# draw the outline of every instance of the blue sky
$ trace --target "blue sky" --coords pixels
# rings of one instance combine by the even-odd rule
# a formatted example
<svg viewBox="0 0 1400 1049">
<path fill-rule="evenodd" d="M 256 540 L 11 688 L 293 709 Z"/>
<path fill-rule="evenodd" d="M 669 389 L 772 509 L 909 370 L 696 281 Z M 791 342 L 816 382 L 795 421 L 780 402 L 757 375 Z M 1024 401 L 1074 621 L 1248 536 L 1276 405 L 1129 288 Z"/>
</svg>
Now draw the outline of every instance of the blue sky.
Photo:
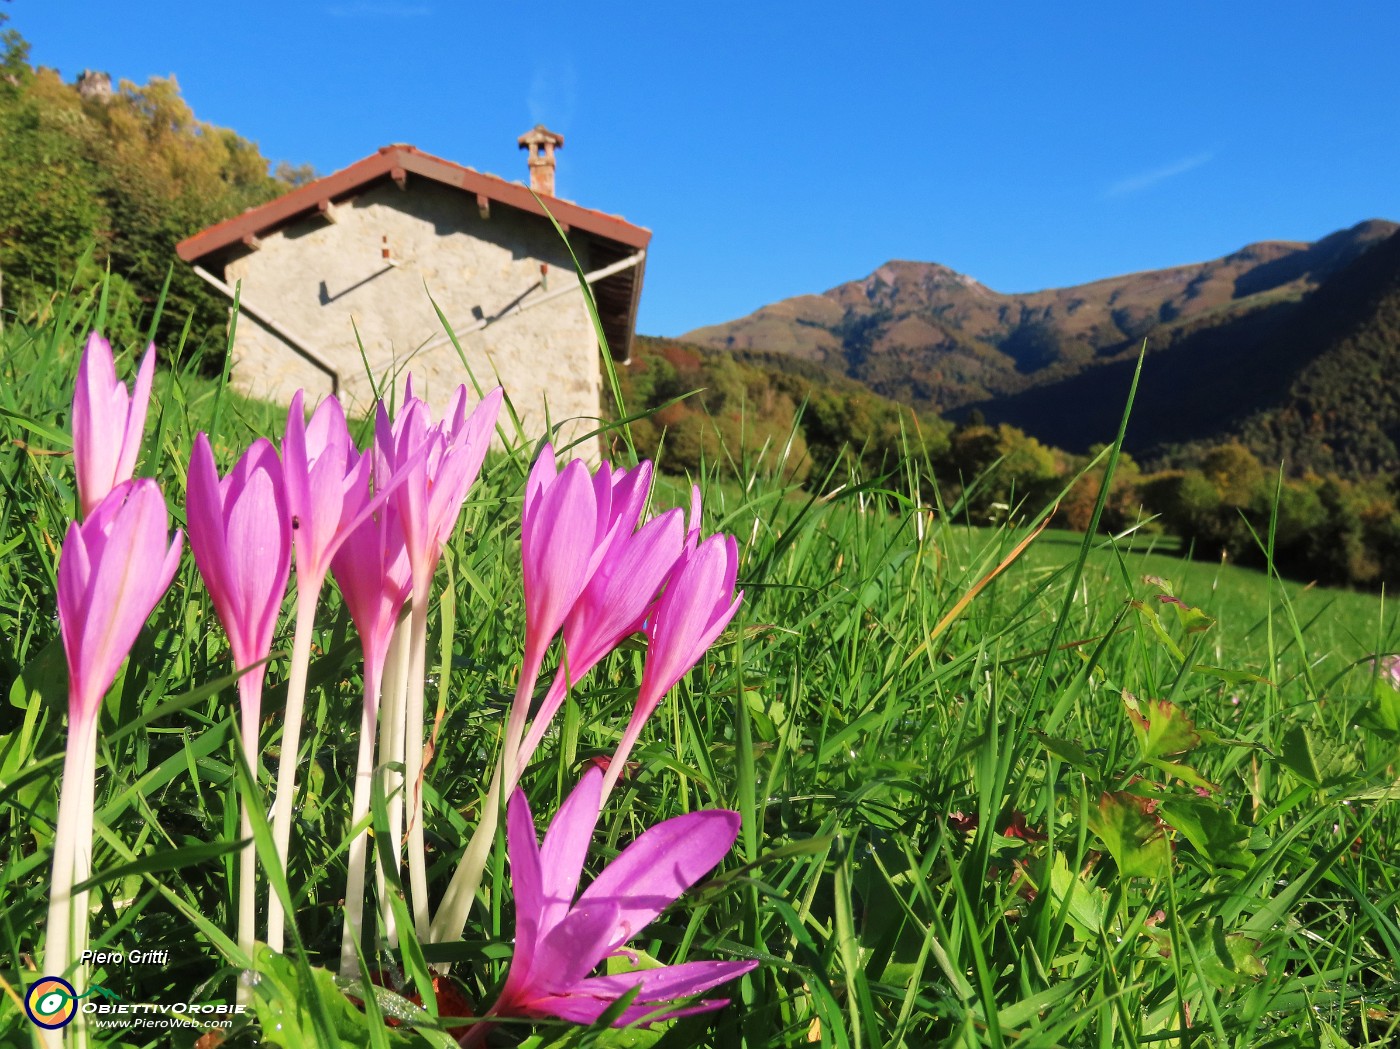
<svg viewBox="0 0 1400 1049">
<path fill-rule="evenodd" d="M 72 77 L 87 66 L 137 81 L 174 72 L 197 115 L 257 141 L 265 154 L 330 172 L 396 140 L 514 179 L 525 176 L 515 137 L 538 121 L 564 134 L 558 192 L 655 230 L 638 330 L 670 335 L 744 314 L 763 304 L 862 277 L 891 257 L 941 262 L 1001 291 L 1027 291 L 1213 257 L 1259 239 L 1310 240 L 1372 216 L 1400 220 L 1400 66 L 1390 53 L 1400 36 L 1400 5 L 1391 2 L 1106 4 L 972 3 L 650 3 L 429 0 L 243 0 L 233 3 L 14 0 L 0 7 L 32 45 L 32 59 Z"/>
</svg>

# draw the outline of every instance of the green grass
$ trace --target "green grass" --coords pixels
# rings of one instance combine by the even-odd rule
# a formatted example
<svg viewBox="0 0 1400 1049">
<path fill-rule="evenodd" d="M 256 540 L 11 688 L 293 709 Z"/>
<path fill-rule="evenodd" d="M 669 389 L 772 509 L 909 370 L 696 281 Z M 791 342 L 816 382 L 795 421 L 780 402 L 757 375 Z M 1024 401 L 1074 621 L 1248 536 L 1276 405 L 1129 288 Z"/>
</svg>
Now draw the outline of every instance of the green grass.
<svg viewBox="0 0 1400 1049">
<path fill-rule="evenodd" d="M 705 475 L 706 528 L 739 536 L 745 605 L 718 645 L 658 711 L 634 756 L 640 765 L 605 810 L 590 870 L 660 818 L 708 806 L 737 808 L 744 824 L 731 860 L 634 943 L 658 959 L 758 958 L 762 965 L 732 988 L 733 1007 L 640 1034 L 505 1026 L 499 1045 L 924 1047 L 1391 1046 L 1400 1036 L 1399 701 L 1376 682 L 1367 658 L 1400 649 L 1395 613 L 1377 597 L 1287 585 L 1264 574 L 1153 551 L 1145 534 L 1109 541 L 1047 531 L 998 573 L 1031 527 L 969 528 L 886 479 L 880 501 L 854 488 L 825 499 L 786 487 L 772 452 L 717 465 Z M 129 1001 L 231 1001 L 235 976 L 231 877 L 240 781 L 226 643 L 188 557 L 106 702 L 99 750 L 94 947 L 170 950 L 169 966 L 106 966 L 95 977 Z M 65 418 L 79 341 L 94 315 L 78 309 L 37 330 L 11 326 L 0 341 L 0 633 L 0 1045 L 23 1045 L 30 1034 L 18 1004 L 39 951 L 64 732 L 65 673 L 52 593 L 58 546 L 74 505 Z M 320 967 L 336 961 L 359 691 L 357 641 L 333 598 L 322 615 L 302 746 L 298 828 L 285 881 L 297 934 L 289 957 L 258 956 L 257 1015 L 224 1045 L 450 1045 L 436 1021 L 388 993 L 365 1015 Z M 489 460 L 437 580 L 455 599 L 436 606 L 430 629 L 430 700 L 444 715 L 426 790 L 432 891 L 441 893 L 479 810 L 524 639 L 518 556 L 519 504 L 530 448 Z M 238 399 L 184 367 L 163 372 L 138 473 L 159 478 L 177 518 L 192 435 L 217 421 L 221 468 L 254 434 L 279 435 L 282 411 Z M 641 651 L 633 645 L 595 670 L 524 777 L 536 814 L 552 813 L 587 761 L 615 744 L 640 677 Z M 512 902 L 499 843 L 463 942 L 369 959 L 404 996 L 428 982 L 427 963 L 448 961 L 468 1001 L 488 1004 L 508 961 Z M 264 764 L 276 762 L 284 656 L 270 665 Z M 192 1045 L 196 1035 L 131 1032 L 110 1045 Z M 1162 576 L 1196 613 L 1179 614 L 1146 575 Z M 1152 726 L 1142 742 L 1125 707 L 1133 696 Z M 419 1020 L 418 1028 L 380 1026 L 381 1012 Z M 685 486 L 669 482 L 657 499 L 681 502 Z"/>
</svg>

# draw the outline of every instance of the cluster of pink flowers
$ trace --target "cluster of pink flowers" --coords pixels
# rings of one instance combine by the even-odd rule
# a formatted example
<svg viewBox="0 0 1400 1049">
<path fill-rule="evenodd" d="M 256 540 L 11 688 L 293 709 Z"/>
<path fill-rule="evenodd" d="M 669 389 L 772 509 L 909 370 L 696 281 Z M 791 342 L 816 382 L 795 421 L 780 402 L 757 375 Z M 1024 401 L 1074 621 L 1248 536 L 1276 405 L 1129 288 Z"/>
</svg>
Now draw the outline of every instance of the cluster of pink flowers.
<svg viewBox="0 0 1400 1049">
<path fill-rule="evenodd" d="M 333 575 L 362 644 L 364 693 L 350 826 L 364 828 L 376 775 L 392 789 L 394 838 L 406 829 L 413 920 L 420 940 L 460 937 L 503 806 L 518 925 L 509 979 L 490 1014 L 592 1022 L 623 994 L 639 992 L 618 1023 L 666 1013 L 665 1002 L 703 992 L 752 968 L 753 963 L 696 962 L 624 976 L 593 977 L 590 972 L 721 860 L 738 834 L 738 816 L 728 811 L 695 812 L 663 822 L 645 832 L 580 895 L 578 885 L 595 824 L 647 718 L 723 632 L 743 598 L 735 590 L 739 551 L 732 535 L 701 537 L 698 488 L 687 519 L 680 509 L 647 518 L 652 464 L 626 469 L 559 461 L 546 444 L 525 482 L 521 538 L 526 623 L 522 662 L 499 761 L 480 825 L 436 914 L 431 914 L 422 845 L 423 699 L 427 614 L 435 571 L 486 456 L 504 393 L 493 389 L 470 410 L 464 386 L 437 424 L 409 384 L 405 402 L 393 417 L 381 402 L 371 448 L 357 450 L 337 399 L 326 398 L 307 422 L 301 392 L 291 404 L 281 450 L 259 438 L 221 478 L 208 437 L 197 435 L 189 462 L 185 509 L 191 549 L 238 671 L 242 747 L 254 776 L 259 776 L 262 686 L 290 574 L 296 578 L 296 621 L 272 824 L 279 857 L 285 862 L 291 834 L 299 737 L 316 605 L 327 575 Z M 74 454 L 82 522 L 71 525 L 59 559 L 58 607 L 70 675 L 70 736 L 56 841 L 46 971 L 68 972 L 86 944 L 86 904 L 72 890 L 89 872 L 98 708 L 142 626 L 175 576 L 182 536 L 169 537 L 165 501 L 154 480 L 133 480 L 154 371 L 154 348 L 146 351 L 132 394 L 117 380 L 110 345 L 94 332 L 83 353 L 73 410 Z M 606 774 L 590 768 L 563 806 L 541 845 L 518 783 L 568 692 L 625 639 L 639 632 L 648 640 L 638 699 Z M 342 967 L 354 965 L 364 935 L 366 835 L 350 841 Z M 237 941 L 249 958 L 255 945 L 255 856 L 249 847 L 242 854 Z M 283 917 L 273 896 L 266 942 L 281 950 Z M 552 651 L 558 654 L 552 684 L 537 705 L 534 692 Z M 395 937 L 380 870 L 381 906 L 392 943 Z M 724 1001 L 706 1001 L 670 1013 L 717 1008 Z"/>
</svg>

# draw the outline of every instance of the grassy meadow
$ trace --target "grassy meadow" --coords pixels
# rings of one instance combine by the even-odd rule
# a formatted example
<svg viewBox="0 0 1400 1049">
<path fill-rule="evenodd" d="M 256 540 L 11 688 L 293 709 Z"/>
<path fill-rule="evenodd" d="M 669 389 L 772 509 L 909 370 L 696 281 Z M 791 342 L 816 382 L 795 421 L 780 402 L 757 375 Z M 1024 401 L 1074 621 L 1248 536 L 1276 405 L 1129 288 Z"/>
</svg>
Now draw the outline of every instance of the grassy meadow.
<svg viewBox="0 0 1400 1049">
<path fill-rule="evenodd" d="M 639 1030 L 503 1024 L 491 1045 L 891 1049 L 895 1047 L 1382 1047 L 1400 1044 L 1400 701 L 1370 660 L 1400 650 L 1400 626 L 1389 602 L 1187 557 L 1144 530 L 1116 537 L 1037 531 L 1044 507 L 999 527 L 974 526 L 898 465 L 859 488 L 794 488 L 780 447 L 741 449 L 704 471 L 705 529 L 738 536 L 745 603 L 719 642 L 654 715 L 594 838 L 590 872 L 656 820 L 699 808 L 735 808 L 743 828 L 727 862 L 635 940 L 644 960 L 758 959 L 757 969 L 727 989 L 729 1009 Z M 231 1002 L 240 977 L 252 985 L 253 1011 L 218 1043 L 193 1025 L 184 1033 L 107 1033 L 98 1045 L 451 1047 L 463 1013 L 490 1003 L 510 957 L 512 903 L 503 841 L 498 841 L 462 942 L 403 946 L 369 961 L 383 986 L 335 982 L 360 695 L 360 648 L 339 599 L 322 597 L 289 866 L 268 875 L 290 900 L 295 929 L 285 956 L 259 951 L 246 978 L 232 939 L 239 793 L 270 809 L 291 626 L 284 616 L 264 698 L 263 773 L 254 789 L 239 779 L 229 648 L 188 555 L 105 702 L 99 738 L 91 934 L 97 950 L 169 950 L 168 965 L 99 965 L 93 978 L 128 1001 Z M 38 325 L 10 324 L 0 345 L 0 1046 L 30 1044 L 22 1000 L 41 950 L 65 726 L 66 672 L 53 599 L 58 548 L 75 507 L 67 412 L 81 343 L 104 307 L 77 300 Z M 480 812 L 524 638 L 518 525 L 524 479 L 542 434 L 489 458 L 441 567 L 429 631 L 429 720 L 439 719 L 425 786 L 431 889 L 441 894 Z M 280 439 L 285 411 L 238 398 L 165 346 L 137 474 L 158 479 L 178 524 L 193 435 L 209 431 L 222 470 L 255 435 Z M 523 780 L 537 817 L 552 813 L 591 760 L 612 752 L 641 678 L 640 644 L 610 655 L 571 699 Z M 449 965 L 456 992 L 418 1007 L 434 966 Z M 140 344 L 118 345 L 118 376 L 129 378 Z M 658 484 L 657 503 L 684 500 L 684 483 Z"/>
</svg>

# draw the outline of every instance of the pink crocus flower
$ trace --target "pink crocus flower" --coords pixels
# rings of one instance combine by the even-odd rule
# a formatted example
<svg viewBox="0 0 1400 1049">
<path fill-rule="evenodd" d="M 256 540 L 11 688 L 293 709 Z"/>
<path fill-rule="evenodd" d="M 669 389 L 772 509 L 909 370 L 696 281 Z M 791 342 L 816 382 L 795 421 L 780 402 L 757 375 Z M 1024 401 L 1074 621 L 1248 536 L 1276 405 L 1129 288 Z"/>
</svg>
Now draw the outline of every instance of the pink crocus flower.
<svg viewBox="0 0 1400 1049">
<path fill-rule="evenodd" d="M 368 460 L 362 460 L 352 442 L 340 403 L 333 395 L 322 401 L 307 424 L 304 408 L 304 392 L 298 389 L 290 404 L 282 447 L 282 475 L 291 530 L 296 576 L 296 613 L 272 825 L 275 850 L 285 866 L 293 826 L 300 739 L 316 609 L 331 561 L 368 501 Z M 274 950 L 283 950 L 285 919 L 280 899 L 274 893 L 268 900 L 267 944 Z"/>
<path fill-rule="evenodd" d="M 219 479 L 207 435 L 198 433 L 192 451 L 187 480 L 187 521 L 194 558 L 228 637 L 235 667 L 247 671 L 238 677 L 242 747 L 256 778 L 260 755 L 259 732 L 264 671 L 289 574 L 292 538 L 282 470 L 275 448 L 264 438 L 254 442 L 224 479 Z M 255 857 L 251 847 L 244 847 L 240 856 L 238 945 L 251 955 L 254 943 Z M 240 822 L 240 835 L 251 838 L 251 822 L 245 803 Z M 240 987 L 241 1001 L 248 992 Z"/>
<path fill-rule="evenodd" d="M 611 473 L 602 470 L 596 479 L 581 460 L 574 459 L 559 471 L 552 446 L 546 443 L 527 478 L 522 514 L 521 543 L 526 632 L 521 672 L 507 721 L 502 781 L 507 792 L 518 780 L 518 762 L 528 711 L 547 650 L 603 558 L 615 523 L 611 516 Z"/>
<path fill-rule="evenodd" d="M 140 364 L 134 388 L 129 396 L 126 384 L 117 380 L 110 342 L 94 331 L 89 336 L 79 366 L 74 396 L 72 424 L 75 468 L 81 515 L 86 518 L 116 485 L 131 479 L 140 448 L 155 365 L 155 347 L 149 346 Z"/>
<path fill-rule="evenodd" d="M 743 598 L 743 591 L 734 594 L 738 562 L 737 542 L 731 534 L 714 534 L 678 559 L 664 590 L 645 626 L 648 648 L 637 702 L 604 782 L 604 797 L 611 791 L 644 724 L 668 692 L 696 664 L 734 616 Z"/>
<path fill-rule="evenodd" d="M 605 541 L 618 525 L 611 514 L 612 490 L 610 475 L 601 470 L 598 478 L 592 477 L 582 460 L 574 459 L 558 470 L 552 446 L 546 444 L 527 478 L 521 528 L 523 582 L 526 611 L 526 639 L 522 677 L 537 677 L 544 655 L 606 552 Z"/>
<path fill-rule="evenodd" d="M 407 549 L 398 515 L 392 506 L 385 506 L 366 518 L 346 536 L 332 561 L 332 570 L 360 638 L 364 656 L 366 677 L 377 680 L 382 674 L 389 645 L 399 615 L 411 592 L 411 571 Z"/>
<path fill-rule="evenodd" d="M 364 697 L 356 777 L 352 801 L 351 826 L 358 826 L 369 813 L 374 763 L 373 756 L 385 661 L 398 617 L 411 591 L 411 566 L 397 511 L 387 504 L 359 524 L 343 541 L 332 562 L 332 569 L 361 640 L 364 663 L 363 673 Z M 357 962 L 356 947 L 362 932 L 365 897 L 366 832 L 360 832 L 349 845 L 345 920 L 343 928 L 341 972 L 349 974 Z"/>
<path fill-rule="evenodd" d="M 62 547 L 57 576 L 57 600 L 60 630 L 69 670 L 69 732 L 57 821 L 43 970 L 62 975 L 87 946 L 87 893 L 72 893 L 72 886 L 87 879 L 90 873 L 98 714 L 102 701 L 150 613 L 166 591 L 177 568 L 181 550 L 181 532 L 168 539 L 168 516 L 163 496 L 153 480 L 118 483 L 94 509 L 83 524 L 71 523 Z M 84 989 L 80 969 L 77 987 Z"/>
<path fill-rule="evenodd" d="M 507 840 L 516 911 L 515 947 L 506 983 L 488 1015 L 534 1018 L 553 1017 L 580 1024 L 594 1023 L 617 999 L 636 989 L 638 994 L 614 1024 L 623 1027 L 645 1018 L 659 1020 L 722 1008 L 728 999 L 706 1000 L 681 1008 L 665 1008 L 668 1002 L 706 992 L 753 969 L 757 962 L 699 961 L 609 976 L 588 975 L 608 957 L 621 953 L 626 944 L 710 870 L 731 848 L 741 825 L 738 813 L 722 810 L 694 812 L 669 819 L 646 830 L 579 894 L 579 883 L 602 801 L 602 774 L 591 768 L 561 807 L 540 846 L 524 791 L 514 791 L 507 809 Z M 466 1044 L 480 1043 L 488 1025 L 478 1024 Z"/>
<path fill-rule="evenodd" d="M 297 582 L 296 616 L 272 829 L 277 854 L 286 863 L 293 825 L 300 738 L 316 608 L 325 577 L 346 537 L 387 500 L 396 486 L 409 479 L 409 469 L 401 469 L 371 496 L 368 481 L 375 456 L 361 456 L 354 446 L 339 402 L 333 395 L 320 403 L 308 424 L 305 417 L 303 391 L 297 391 L 290 406 L 283 444 L 282 466 L 292 530 Z M 278 897 L 269 897 L 267 942 L 275 951 L 283 948 L 285 916 Z M 423 447 L 406 457 L 405 465 L 422 466 L 429 448 Z"/>
<path fill-rule="evenodd" d="M 96 717 L 100 703 L 149 614 L 171 582 L 179 560 L 182 537 L 179 529 L 167 545 L 167 512 L 163 496 L 154 480 L 118 483 L 83 524 L 71 523 L 63 546 L 58 573 L 58 603 L 61 633 L 70 672 L 70 721 L 84 726 Z"/>
<path fill-rule="evenodd" d="M 361 460 L 349 433 L 342 407 L 334 396 L 325 398 L 306 422 L 302 390 L 297 391 L 291 403 L 282 448 L 282 464 L 288 512 L 291 516 L 298 590 L 319 591 L 338 547 L 369 498 L 367 474 L 356 469 Z"/>
<path fill-rule="evenodd" d="M 263 662 L 268 656 L 289 573 L 292 533 L 281 465 L 274 447 L 265 439 L 256 440 L 222 481 L 218 476 L 208 438 L 202 432 L 196 436 L 188 471 L 187 514 L 191 545 L 198 568 L 229 639 L 235 666 L 241 669 Z M 246 742 L 255 743 L 264 667 L 258 666 L 238 678 L 244 705 L 244 725 L 252 730 Z"/>
<path fill-rule="evenodd" d="M 563 701 L 564 695 L 625 638 L 641 629 L 651 607 L 682 551 L 685 533 L 680 509 L 673 509 L 646 523 L 640 530 L 614 541 L 563 622 L 565 654 L 558 673 L 530 727 L 521 748 L 518 767 L 526 766 Z"/>
<path fill-rule="evenodd" d="M 376 483 L 381 486 L 398 486 L 391 497 L 403 531 L 412 573 L 412 588 L 407 681 L 401 704 L 398 695 L 385 704 L 385 720 L 394 724 L 393 738 L 401 739 L 407 798 L 390 806 L 390 827 L 396 830 L 402 805 L 408 809 L 408 856 L 415 926 L 421 938 L 428 937 L 429 921 L 426 854 L 423 825 L 423 781 L 424 689 L 428 601 L 432 578 L 467 495 L 482 466 L 504 395 L 499 387 L 487 393 L 468 416 L 465 387 L 458 387 L 446 419 L 430 428 L 427 404 L 413 396 L 410 378 L 405 405 L 392 424 L 381 402 L 376 423 Z"/>
<path fill-rule="evenodd" d="M 389 474 L 380 478 L 382 483 L 395 476 L 399 487 L 392 496 L 401 521 L 417 588 L 426 590 L 468 493 L 480 472 L 503 398 L 503 390 L 498 387 L 486 394 L 469 415 L 465 414 L 465 388 L 459 388 L 446 419 L 431 427 L 426 403 L 412 396 L 411 379 L 407 401 L 392 424 L 381 401 L 376 422 L 376 450 Z"/>
</svg>

